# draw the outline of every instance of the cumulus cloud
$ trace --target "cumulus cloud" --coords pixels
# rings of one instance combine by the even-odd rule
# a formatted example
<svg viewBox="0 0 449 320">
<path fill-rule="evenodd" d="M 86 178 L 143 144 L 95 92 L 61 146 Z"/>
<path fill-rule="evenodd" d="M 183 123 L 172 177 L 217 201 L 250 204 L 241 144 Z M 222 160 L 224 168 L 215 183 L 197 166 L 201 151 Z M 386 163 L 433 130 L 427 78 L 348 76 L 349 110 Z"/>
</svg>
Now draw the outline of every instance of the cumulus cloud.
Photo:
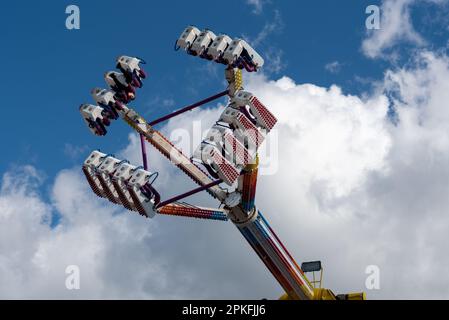
<svg viewBox="0 0 449 320">
<path fill-rule="evenodd" d="M 249 248 L 231 224 L 160 216 L 152 220 L 146 220 L 134 213 L 129 213 L 93 195 L 78 168 L 60 171 L 52 187 L 49 201 L 38 192 L 42 186 L 43 179 L 33 167 L 29 166 L 4 174 L 1 186 L 0 202 L 1 222 L 0 243 L 4 245 L 0 251 L 0 297 L 5 298 L 166 298 L 216 298 L 225 297 L 248 298 L 253 296 L 253 289 L 262 294 L 277 286 L 262 267 L 254 273 L 252 269 L 257 260 L 255 256 L 235 264 L 229 263 L 229 259 L 234 256 L 237 261 L 248 253 Z M 162 172 L 156 184 L 163 197 L 188 190 L 194 185 L 190 180 L 180 175 L 172 166 L 156 152 L 150 152 L 149 162 L 152 169 Z M 205 131 L 220 110 L 214 109 L 192 112 L 183 116 L 185 127 L 179 127 L 172 121 L 162 130 L 175 140 L 184 135 L 184 130 L 192 130 L 191 123 L 199 117 L 203 118 Z M 65 286 L 65 268 L 70 265 L 79 265 L 81 273 L 81 289 L 68 291 Z M 129 146 L 116 154 L 135 163 L 140 163 L 139 142 L 137 135 L 130 135 Z M 49 226 L 52 211 L 57 211 L 61 216 L 59 225 L 53 229 Z M 214 201 L 201 197 L 190 199 L 192 203 L 217 206 Z M 235 292 L 242 278 L 247 278 L 248 287 Z M 260 282 L 260 278 L 269 279 L 265 282 Z M 185 152 L 191 147 L 184 146 Z M 189 142 L 183 141 L 180 147 Z"/>
<path fill-rule="evenodd" d="M 137 254 L 150 229 L 142 226 L 136 218 L 120 215 L 114 216 L 115 209 L 110 206 L 102 204 L 87 192 L 85 183 L 81 178 L 77 170 L 64 170 L 58 176 L 53 186 L 52 203 L 44 201 L 37 191 L 42 183 L 34 168 L 25 167 L 3 175 L 0 199 L 1 224 L 0 277 L 1 288 L 0 297 L 5 298 L 74 298 L 125 297 L 139 296 L 140 281 L 135 273 L 131 273 L 125 277 L 132 287 L 129 291 L 123 286 L 119 291 L 120 276 L 115 283 L 107 281 L 104 270 L 115 270 L 118 260 L 108 265 L 108 259 L 121 252 L 122 256 Z M 81 270 L 81 290 L 68 291 L 65 286 L 65 270 L 68 265 L 78 265 Z M 57 210 L 62 216 L 62 223 L 52 230 L 48 221 L 53 210 Z M 149 268 L 146 273 L 151 274 L 153 269 Z"/>
<path fill-rule="evenodd" d="M 261 210 L 273 215 L 269 216 L 276 229 L 283 230 L 283 236 L 290 249 L 302 260 L 322 259 L 326 269 L 327 286 L 338 292 L 364 289 L 366 266 L 374 264 L 381 268 L 381 290 L 368 292 L 369 298 L 449 298 L 448 281 L 435 276 L 445 269 L 448 263 L 444 242 L 449 224 L 447 215 L 449 184 L 449 171 L 446 164 L 449 158 L 448 109 L 444 102 L 448 97 L 449 62 L 447 57 L 424 51 L 409 67 L 387 71 L 382 91 L 367 100 L 344 94 L 336 87 L 326 89 L 307 84 L 299 85 L 285 77 L 277 81 L 266 81 L 260 78 L 250 80 L 250 88 L 269 106 L 273 107 L 280 120 L 280 164 L 278 173 L 273 176 L 261 176 L 257 201 Z M 399 121 L 397 125 L 393 125 L 387 116 L 389 105 L 396 111 Z"/>
<path fill-rule="evenodd" d="M 369 265 L 379 265 L 381 273 L 381 290 L 368 292 L 368 298 L 449 298 L 449 280 L 437 276 L 444 273 L 448 263 L 445 246 L 448 228 L 449 182 L 449 110 L 444 103 L 449 97 L 449 61 L 447 57 L 426 52 L 419 55 L 411 66 L 386 72 L 381 90 L 369 97 L 360 97 L 343 93 L 337 85 L 326 88 L 310 84 L 299 84 L 285 76 L 275 81 L 258 74 L 246 77 L 246 88 L 256 94 L 279 118 L 276 130 L 279 139 L 277 172 L 259 176 L 257 199 L 258 206 L 299 262 L 322 259 L 325 269 L 325 285 L 338 293 L 365 290 L 365 268 Z M 4 174 L 0 194 L 0 298 L 278 298 L 282 290 L 232 224 L 161 216 L 149 221 L 122 210 L 92 195 L 78 168 L 61 171 L 54 181 L 49 201 L 41 193 L 42 175 L 31 166 Z M 169 121 L 161 130 L 175 141 L 187 154 L 201 140 L 200 135 L 186 139 L 185 133 L 195 131 L 195 125 L 206 131 L 224 107 L 218 104 L 207 109 L 192 111 L 173 121 Z M 162 172 L 156 184 L 164 198 L 192 187 L 192 183 L 155 151 L 149 153 L 151 169 Z M 81 267 L 81 291 L 65 289 L 65 266 L 74 264 Z M 135 163 L 140 163 L 138 136 L 131 134 L 129 146 L 116 154 Z M 188 200 L 196 204 L 218 205 L 206 195 L 198 195 Z M 56 210 L 62 217 L 56 229 L 50 227 L 51 214 Z M 394 126 L 387 115 L 392 108 L 399 121 Z"/>
</svg>

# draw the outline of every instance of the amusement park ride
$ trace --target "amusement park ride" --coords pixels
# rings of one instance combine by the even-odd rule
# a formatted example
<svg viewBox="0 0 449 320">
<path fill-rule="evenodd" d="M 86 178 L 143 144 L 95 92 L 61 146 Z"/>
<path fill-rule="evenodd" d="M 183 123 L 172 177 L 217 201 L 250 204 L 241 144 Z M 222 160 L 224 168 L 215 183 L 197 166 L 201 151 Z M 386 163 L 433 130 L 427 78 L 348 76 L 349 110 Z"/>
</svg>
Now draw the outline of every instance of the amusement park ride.
<svg viewBox="0 0 449 320">
<path fill-rule="evenodd" d="M 136 89 L 140 88 L 147 75 L 141 66 L 145 61 L 135 57 L 121 56 L 117 59 L 116 67 L 121 72 L 111 71 L 106 73 L 104 77 L 109 89 L 94 88 L 91 93 L 96 105 L 84 104 L 79 108 L 83 118 L 92 133 L 101 136 L 105 135 L 112 120 L 121 118 L 140 134 L 143 166 L 138 166 L 99 151 L 93 151 L 85 161 L 82 169 L 90 186 L 95 194 L 148 218 L 161 214 L 227 221 L 231 220 L 251 246 L 285 291 L 281 299 L 326 300 L 365 300 L 365 293 L 357 293 L 336 295 L 330 290 L 321 287 L 322 267 L 319 261 L 308 262 L 298 265 L 254 203 L 258 171 L 258 149 L 278 120 L 252 93 L 243 90 L 242 71 L 257 72 L 264 64 L 263 58 L 243 39 L 232 39 L 224 34 L 216 36 L 211 30 L 201 30 L 189 25 L 182 33 L 176 43 L 176 49 L 182 49 L 191 55 L 226 65 L 225 76 L 229 85 L 225 91 L 147 123 L 135 110 L 126 105 L 136 97 Z M 154 129 L 155 125 L 226 95 L 230 98 L 228 105 L 191 157 L 186 156 L 158 131 Z M 148 171 L 145 144 L 145 139 L 195 182 L 200 187 L 163 201 L 153 184 L 159 173 Z M 200 191 L 206 191 L 223 205 L 221 209 L 205 208 L 179 201 Z M 305 273 L 313 273 L 313 281 L 309 281 Z M 319 272 L 319 280 L 315 280 L 315 272 Z M 226 185 L 231 191 L 221 186 Z"/>
</svg>

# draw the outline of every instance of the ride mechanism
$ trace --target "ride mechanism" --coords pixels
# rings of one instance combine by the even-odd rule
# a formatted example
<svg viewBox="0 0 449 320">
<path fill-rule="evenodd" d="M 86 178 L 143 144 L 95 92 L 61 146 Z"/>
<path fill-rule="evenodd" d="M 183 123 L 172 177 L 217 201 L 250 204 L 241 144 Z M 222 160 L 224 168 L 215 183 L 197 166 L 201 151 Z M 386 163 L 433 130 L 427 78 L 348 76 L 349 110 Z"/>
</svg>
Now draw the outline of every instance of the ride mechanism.
<svg viewBox="0 0 449 320">
<path fill-rule="evenodd" d="M 252 93 L 243 90 L 242 71 L 256 72 L 263 66 L 264 60 L 248 43 L 241 39 L 232 39 L 224 34 L 216 36 L 211 30 L 201 30 L 189 25 L 182 33 L 176 43 L 176 49 L 182 49 L 191 55 L 226 65 L 225 77 L 229 85 L 224 91 L 148 123 L 134 110 L 126 105 L 136 98 L 136 89 L 141 88 L 147 76 L 141 65 L 145 63 L 142 59 L 126 56 L 117 57 L 116 66 L 120 72 L 110 71 L 103 76 L 110 89 L 94 88 L 91 93 L 96 105 L 86 104 L 81 105 L 80 112 L 92 134 L 104 136 L 112 121 L 121 118 L 140 134 L 143 165 L 137 166 L 108 154 L 95 150 L 86 159 L 82 169 L 90 186 L 95 194 L 131 211 L 135 211 L 144 217 L 153 218 L 156 214 L 160 214 L 226 221 L 231 220 L 285 291 L 281 299 L 328 300 L 365 300 L 365 293 L 356 293 L 335 295 L 332 291 L 321 287 L 323 269 L 320 261 L 306 262 L 299 266 L 256 206 L 255 199 L 258 170 L 258 149 L 278 120 Z M 228 96 L 229 102 L 218 120 L 211 128 L 191 157 L 185 155 L 154 127 L 158 124 L 224 96 Z M 152 185 L 159 173 L 149 171 L 146 154 L 145 139 L 195 182 L 199 187 L 161 202 L 161 196 Z M 206 192 L 221 203 L 220 209 L 202 207 L 182 202 L 184 198 L 202 191 Z M 310 273 L 314 276 L 311 282 L 304 273 Z M 227 190 L 221 186 L 227 184 Z"/>
</svg>

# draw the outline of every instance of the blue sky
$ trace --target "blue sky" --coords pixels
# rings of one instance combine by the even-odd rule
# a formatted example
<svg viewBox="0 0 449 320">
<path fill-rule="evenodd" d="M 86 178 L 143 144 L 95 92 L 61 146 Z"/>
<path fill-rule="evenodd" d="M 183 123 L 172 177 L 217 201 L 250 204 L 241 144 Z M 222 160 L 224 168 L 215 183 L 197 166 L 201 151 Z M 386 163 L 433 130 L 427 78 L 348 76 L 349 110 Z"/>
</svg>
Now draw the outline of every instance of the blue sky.
<svg viewBox="0 0 449 320">
<path fill-rule="evenodd" d="M 0 281 L 9 292 L 0 292 L 0 297 L 22 297 L 155 298 L 172 297 L 255 298 L 279 296 L 282 292 L 255 255 L 251 255 L 232 225 L 190 223 L 161 216 L 147 224 L 134 215 L 117 214 L 120 209 L 94 197 L 80 174 L 80 165 L 93 148 L 112 153 L 121 150 L 134 160 L 140 157 L 134 140 L 129 141 L 130 128 L 119 120 L 112 124 L 106 137 L 92 136 L 78 112 L 79 104 L 92 102 L 89 91 L 95 86 L 104 87 L 103 72 L 113 69 L 116 56 L 124 54 L 143 57 L 149 75 L 132 106 L 149 120 L 223 90 L 223 66 L 174 51 L 174 42 L 185 27 L 189 24 L 248 40 L 265 59 L 262 75 L 249 78 L 247 89 L 255 93 L 278 116 L 281 141 L 279 152 L 279 173 L 260 177 L 257 203 L 298 261 L 323 259 L 330 287 L 340 292 L 364 290 L 365 266 L 375 264 L 383 269 L 382 291 L 368 293 L 372 297 L 449 297 L 449 280 L 431 276 L 425 261 L 432 261 L 441 275 L 447 268 L 446 250 L 449 167 L 449 113 L 447 106 L 449 90 L 449 0 L 432 0 L 338 1 L 298 1 L 230 0 L 220 5 L 205 1 L 132 1 L 20 2 L 0 3 L 1 56 L 3 63 L 1 144 L 0 239 Z M 169 164 L 161 165 L 149 147 L 150 164 L 159 164 L 164 172 L 159 178 L 164 195 L 184 191 L 188 188 Z M 90 281 L 79 295 L 64 288 L 64 269 L 67 264 L 79 264 Z M 381 5 L 381 30 L 366 32 L 367 5 Z M 81 30 L 65 29 L 67 5 L 77 4 L 81 12 Z M 186 115 L 178 124 L 185 127 L 198 117 L 210 123 L 218 111 L 214 102 L 207 113 L 199 110 Z M 41 222 L 56 213 L 62 217 L 60 225 L 49 228 Z M 398 122 L 393 126 L 387 109 L 394 110 Z M 309 241 L 318 235 L 339 241 Z M 234 253 L 240 264 L 229 264 L 228 257 Z M 116 269 L 104 271 L 103 267 L 113 265 Z M 123 273 L 130 277 L 122 284 Z M 217 240 L 195 242 L 199 238 Z M 177 129 L 169 124 L 164 130 Z"/>
<path fill-rule="evenodd" d="M 77 1 L 81 14 L 81 30 L 69 30 L 65 28 L 65 8 L 72 2 L 61 1 L 56 2 L 11 2 L 3 12 L 1 26 L 4 47 L 2 53 L 9 62 L 2 67 L 8 76 L 7 93 L 3 98 L 3 116 L 10 120 L 2 123 L 2 150 L 8 149 L 0 163 L 0 171 L 6 171 L 11 165 L 36 164 L 51 177 L 60 169 L 78 163 L 92 148 L 113 149 L 126 145 L 129 129 L 121 123 L 115 123 L 106 139 L 91 136 L 78 113 L 80 103 L 91 102 L 89 91 L 95 86 L 104 86 L 103 72 L 113 69 L 115 56 L 122 54 L 137 55 L 147 60 L 146 68 L 150 75 L 133 106 L 149 118 L 155 117 L 223 89 L 221 69 L 213 65 L 207 70 L 204 62 L 173 50 L 175 40 L 186 25 L 191 24 L 236 36 L 244 36 L 251 40 L 255 40 L 263 29 L 270 30 L 266 38 L 257 43 L 257 49 L 266 59 L 266 68 L 273 79 L 284 73 L 299 82 L 309 82 L 325 86 L 335 83 L 345 85 L 345 91 L 359 92 L 361 84 L 353 80 L 355 75 L 364 78 L 380 78 L 384 63 L 367 59 L 360 51 L 360 43 L 365 34 L 365 7 L 373 1 L 353 1 L 352 5 L 342 6 L 334 1 L 284 2 L 264 4 L 261 14 L 253 14 L 254 7 L 242 1 L 229 1 L 226 5 L 227 9 L 220 10 L 206 1 L 180 2 L 166 1 L 162 2 L 128 1 L 126 6 L 132 8 L 125 14 L 119 10 L 123 3 L 119 1 Z M 342 66 L 339 73 L 328 72 L 323 66 L 337 60 Z M 281 57 L 281 69 L 277 69 L 275 56 Z"/>
<path fill-rule="evenodd" d="M 105 86 L 102 78 L 103 72 L 112 69 L 116 55 L 125 54 L 140 56 L 148 62 L 146 68 L 151 75 L 133 106 L 151 119 L 213 93 L 220 91 L 223 87 L 221 69 L 211 63 L 206 67 L 204 62 L 174 51 L 173 44 L 185 26 L 191 24 L 236 36 L 243 36 L 257 41 L 256 48 L 266 58 L 265 72 L 274 80 L 280 75 L 286 75 L 301 83 L 312 83 L 323 86 L 341 85 L 345 92 L 356 94 L 368 89 L 371 82 L 382 78 L 385 68 L 391 65 L 391 61 L 367 58 L 361 51 L 361 43 L 366 34 L 365 23 L 365 7 L 370 4 L 379 4 L 379 1 L 354 1 L 345 5 L 335 1 L 284 1 L 264 3 L 262 12 L 255 14 L 253 6 L 243 1 L 227 1 L 226 7 L 233 10 L 219 10 L 207 1 L 180 2 L 167 1 L 161 2 L 129 1 L 130 12 L 126 15 L 120 12 L 121 1 L 77 1 L 81 14 L 81 30 L 69 30 L 65 28 L 65 8 L 72 2 L 11 2 L 2 10 L 1 29 L 4 47 L 1 53 L 8 62 L 3 67 L 7 91 L 3 98 L 3 116 L 9 120 L 2 124 L 2 148 L 7 150 L 0 163 L 0 171 L 5 171 L 12 165 L 29 163 L 36 164 L 51 177 L 60 169 L 76 163 L 92 148 L 110 149 L 126 145 L 128 128 L 121 124 L 115 124 L 107 138 L 92 137 L 84 126 L 78 112 L 80 103 L 91 102 L 89 91 L 93 86 Z M 432 4 L 419 4 L 412 17 L 416 27 L 437 48 L 445 45 L 448 31 L 435 27 L 445 16 Z M 338 61 L 338 72 L 329 72 L 324 66 Z M 265 29 L 270 31 L 260 42 L 256 40 Z M 400 56 L 400 62 L 407 61 L 409 54 Z M 407 45 L 399 49 L 407 52 Z M 278 56 L 281 63 L 275 63 Z"/>
</svg>

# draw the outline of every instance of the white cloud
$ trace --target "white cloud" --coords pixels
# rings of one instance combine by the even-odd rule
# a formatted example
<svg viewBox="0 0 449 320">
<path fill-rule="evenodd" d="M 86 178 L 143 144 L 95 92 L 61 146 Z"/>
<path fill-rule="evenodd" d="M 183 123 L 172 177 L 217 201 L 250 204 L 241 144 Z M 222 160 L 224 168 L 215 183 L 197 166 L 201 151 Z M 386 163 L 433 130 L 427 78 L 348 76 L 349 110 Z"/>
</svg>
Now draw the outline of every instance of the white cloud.
<svg viewBox="0 0 449 320">
<path fill-rule="evenodd" d="M 338 73 L 341 69 L 342 68 L 342 64 L 341 63 L 337 61 L 333 61 L 326 64 L 324 68 L 329 72 L 334 74 Z"/>
<path fill-rule="evenodd" d="M 252 46 L 257 47 L 263 43 L 270 37 L 274 34 L 282 31 L 284 27 L 284 23 L 281 14 L 279 10 L 274 10 L 274 15 L 272 20 L 265 23 L 263 27 L 259 32 L 253 39 L 246 36 L 243 37 L 252 45 Z"/>
<path fill-rule="evenodd" d="M 272 74 L 278 74 L 283 70 L 284 70 L 287 64 L 283 59 L 283 54 L 284 54 L 283 50 L 272 47 L 270 47 L 266 52 L 265 56 L 265 60 L 264 71 L 269 73 Z"/>
<path fill-rule="evenodd" d="M 164 99 L 162 102 L 162 104 L 166 107 L 173 107 L 175 105 L 175 101 L 174 100 L 170 98 L 171 99 Z"/>
<path fill-rule="evenodd" d="M 88 146 L 86 145 L 81 146 L 70 144 L 72 143 L 66 143 L 64 146 L 64 154 L 69 158 L 73 160 L 78 160 L 80 156 L 81 156 L 87 152 L 88 150 Z"/>
<path fill-rule="evenodd" d="M 364 289 L 365 267 L 371 264 L 379 265 L 381 272 L 381 290 L 367 292 L 370 298 L 449 298 L 448 279 L 439 277 L 448 264 L 445 245 L 449 220 L 446 214 L 449 203 L 449 171 L 446 164 L 449 160 L 449 110 L 445 103 L 449 97 L 449 61 L 447 57 L 425 52 L 416 57 L 415 63 L 410 67 L 386 72 L 383 92 L 392 99 L 400 122 L 394 127 L 386 118 L 388 104 L 385 96 L 381 94 L 363 101 L 356 97 L 344 95 L 335 87 L 328 90 L 311 85 L 297 85 L 287 78 L 268 83 L 260 78 L 252 79 L 250 88 L 280 117 L 281 161 L 279 173 L 272 177 L 260 177 L 258 205 L 270 218 L 276 229 L 282 230 L 285 241 L 298 258 L 306 260 L 322 259 L 325 264 L 327 286 L 341 292 Z"/>
<path fill-rule="evenodd" d="M 258 15 L 262 13 L 264 5 L 265 5 L 265 1 L 263 0 L 247 0 L 246 3 L 253 7 L 252 13 Z"/>
<path fill-rule="evenodd" d="M 246 80 L 246 88 L 256 94 L 279 118 L 277 128 L 280 139 L 279 170 L 275 175 L 262 175 L 259 179 L 257 201 L 259 207 L 299 262 L 321 258 L 325 267 L 325 285 L 337 293 L 364 290 L 365 267 L 372 264 L 379 265 L 381 273 L 381 290 L 368 292 L 368 298 L 449 298 L 449 279 L 441 277 L 448 265 L 445 243 L 447 238 L 449 195 L 449 110 L 445 103 L 449 98 L 449 61 L 446 57 L 423 52 L 411 67 L 387 71 L 381 92 L 367 99 L 345 94 L 337 87 L 324 88 L 309 84 L 298 84 L 286 76 L 272 82 L 261 75 L 251 75 Z M 136 214 L 124 214 L 119 208 L 93 196 L 78 169 L 64 170 L 59 173 L 52 187 L 51 201 L 47 201 L 39 194 L 42 178 L 31 166 L 22 171 L 6 173 L 3 177 L 0 198 L 0 298 L 277 298 L 282 291 L 270 274 L 231 224 L 160 216 L 146 221 Z M 151 169 L 162 172 L 156 184 L 164 198 L 192 187 L 192 183 L 153 150 L 149 153 Z M 219 107 L 192 111 L 167 124 L 162 130 L 176 140 L 183 129 L 192 131 L 192 121 L 201 119 L 204 131 L 221 111 Z M 65 268 L 69 263 L 81 266 L 81 291 L 69 291 L 64 288 Z M 138 138 L 131 134 L 129 147 L 118 153 L 135 163 L 140 162 Z M 390 98 L 399 117 L 398 126 L 393 126 L 387 117 Z M 48 220 L 54 210 L 62 214 L 61 223 L 55 230 L 49 227 Z M 193 203 L 215 204 L 205 194 L 188 199 Z M 187 150 L 199 140 L 182 146 Z"/>
<path fill-rule="evenodd" d="M 367 37 L 362 44 L 362 49 L 365 55 L 371 58 L 385 57 L 385 51 L 392 48 L 399 42 L 408 42 L 419 46 L 425 43 L 424 39 L 416 32 L 411 21 L 410 10 L 411 7 L 417 0 L 392 0 L 386 1 L 384 0 L 380 9 L 381 15 L 380 26 L 380 30 L 367 30 Z"/>
<path fill-rule="evenodd" d="M 275 45 L 274 39 L 274 35 L 282 32 L 284 27 L 284 22 L 281 14 L 279 10 L 274 10 L 274 15 L 272 19 L 266 22 L 262 28 L 257 35 L 253 38 L 246 35 L 241 36 L 252 46 L 257 50 L 262 49 L 265 53 L 264 60 L 265 58 L 264 68 L 265 72 L 268 72 L 272 74 L 277 74 L 283 70 L 287 64 L 283 59 L 283 50 L 279 48 Z"/>
<path fill-rule="evenodd" d="M 141 224 L 137 217 L 113 216 L 113 208 L 100 202 L 87 192 L 85 182 L 80 179 L 79 170 L 64 170 L 58 176 L 53 187 L 53 204 L 45 202 L 36 191 L 42 183 L 32 167 L 25 168 L 5 175 L 2 181 L 2 190 L 0 195 L 1 229 L 0 235 L 2 246 L 0 253 L 0 298 L 72 298 L 125 297 L 140 296 L 141 285 L 137 274 L 131 273 L 126 275 L 127 281 L 131 282 L 132 290 L 128 290 L 124 287 L 118 290 L 117 285 L 120 281 L 120 276 L 115 283 L 108 283 L 103 270 L 116 268 L 119 257 L 114 258 L 114 254 L 130 255 L 137 254 L 150 230 Z M 73 263 L 81 268 L 81 291 L 70 291 L 65 288 L 65 268 Z M 48 223 L 52 210 L 57 210 L 62 216 L 63 222 L 55 229 L 51 229 Z M 110 265 L 106 263 L 110 258 L 114 259 Z M 150 267 L 147 271 L 149 277 L 152 271 Z"/>
</svg>

